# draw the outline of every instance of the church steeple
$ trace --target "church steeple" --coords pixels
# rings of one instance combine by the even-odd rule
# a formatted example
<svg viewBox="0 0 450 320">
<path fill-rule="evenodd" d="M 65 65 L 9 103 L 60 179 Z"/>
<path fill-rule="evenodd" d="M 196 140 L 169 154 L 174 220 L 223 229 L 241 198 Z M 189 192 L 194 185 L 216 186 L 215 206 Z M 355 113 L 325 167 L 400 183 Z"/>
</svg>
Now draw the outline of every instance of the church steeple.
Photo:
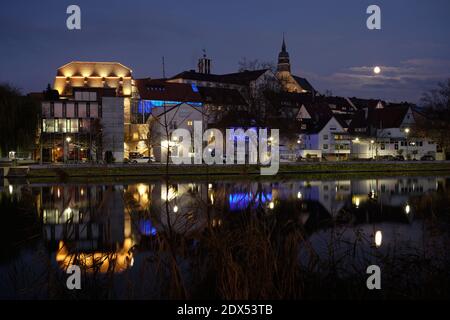
<svg viewBox="0 0 450 320">
<path fill-rule="evenodd" d="M 286 52 L 286 48 L 285 39 L 284 32 L 283 35 L 282 48 L 282 52 Z"/>
<path fill-rule="evenodd" d="M 278 56 L 278 60 L 277 71 L 279 72 L 286 71 L 290 73 L 290 62 L 289 55 L 286 49 L 286 46 L 284 34 L 283 32 L 283 39 L 282 44 L 281 51 Z"/>
</svg>

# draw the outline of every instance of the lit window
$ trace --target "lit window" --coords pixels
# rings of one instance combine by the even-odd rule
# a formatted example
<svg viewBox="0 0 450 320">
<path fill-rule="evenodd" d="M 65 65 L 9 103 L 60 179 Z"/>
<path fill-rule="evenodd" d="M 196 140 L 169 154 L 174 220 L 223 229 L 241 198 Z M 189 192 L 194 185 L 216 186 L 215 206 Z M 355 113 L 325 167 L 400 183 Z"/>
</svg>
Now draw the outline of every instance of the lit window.
<svg viewBox="0 0 450 320">
<path fill-rule="evenodd" d="M 192 120 L 188 120 L 187 123 L 188 126 L 192 126 L 193 125 L 193 121 Z"/>
<path fill-rule="evenodd" d="M 198 94 L 199 91 L 197 86 L 195 85 L 197 84 L 192 83 L 191 85 L 193 92 L 197 92 Z"/>
</svg>

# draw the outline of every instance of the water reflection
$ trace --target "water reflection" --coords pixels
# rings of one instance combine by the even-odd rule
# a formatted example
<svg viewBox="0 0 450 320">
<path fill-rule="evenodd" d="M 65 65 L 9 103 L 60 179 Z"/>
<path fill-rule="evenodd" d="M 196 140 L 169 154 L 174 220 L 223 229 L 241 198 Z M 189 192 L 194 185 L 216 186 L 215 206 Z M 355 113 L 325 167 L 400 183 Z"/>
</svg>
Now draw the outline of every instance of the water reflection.
<svg viewBox="0 0 450 320">
<path fill-rule="evenodd" d="M 231 225 L 248 214 L 256 219 L 272 219 L 283 222 L 283 226 L 293 224 L 299 226 L 303 233 L 302 238 L 310 243 L 298 249 L 299 264 L 310 265 L 318 259 L 324 260 L 357 255 L 356 243 L 360 243 L 362 250 L 379 250 L 386 253 L 394 246 L 403 253 L 425 247 L 421 241 L 433 235 L 422 225 L 427 207 L 427 196 L 441 192 L 447 192 L 447 179 L 443 177 L 405 177 L 372 179 L 303 181 L 297 180 L 243 182 L 239 181 L 191 182 L 158 182 L 127 184 L 48 184 L 14 185 L 5 180 L 1 189 L 1 197 L 16 197 L 20 199 L 24 193 L 32 193 L 38 216 L 42 224 L 42 238 L 53 262 L 63 271 L 71 264 L 83 266 L 88 273 L 119 273 L 136 268 L 142 269 L 146 260 L 142 258 L 153 250 L 161 235 L 190 238 L 191 242 L 182 245 L 196 247 L 205 233 Z M 361 254 L 361 261 L 372 259 L 365 252 Z M 176 272 L 185 273 L 185 266 Z M 183 255 L 183 259 L 189 260 L 189 254 Z M 170 251 L 170 246 L 161 246 Z M 314 249 L 314 256 L 309 251 Z"/>
</svg>

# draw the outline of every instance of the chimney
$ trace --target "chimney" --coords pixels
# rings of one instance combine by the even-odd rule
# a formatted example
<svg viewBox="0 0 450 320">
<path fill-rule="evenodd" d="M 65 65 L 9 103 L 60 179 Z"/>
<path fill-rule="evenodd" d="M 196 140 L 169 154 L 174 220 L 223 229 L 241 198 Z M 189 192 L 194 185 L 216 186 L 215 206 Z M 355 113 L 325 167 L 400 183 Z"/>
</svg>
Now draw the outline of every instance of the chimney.
<svg viewBox="0 0 450 320">
<path fill-rule="evenodd" d="M 203 57 L 199 59 L 198 64 L 198 72 L 204 74 L 210 74 L 211 59 L 207 58 L 205 50 L 203 50 Z"/>
</svg>

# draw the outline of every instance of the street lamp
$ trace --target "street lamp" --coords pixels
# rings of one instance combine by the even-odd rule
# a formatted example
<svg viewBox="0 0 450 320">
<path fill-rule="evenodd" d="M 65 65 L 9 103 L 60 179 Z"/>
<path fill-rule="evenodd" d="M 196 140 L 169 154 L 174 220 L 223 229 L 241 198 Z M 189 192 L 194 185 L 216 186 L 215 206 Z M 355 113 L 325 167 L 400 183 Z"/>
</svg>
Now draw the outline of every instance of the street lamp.
<svg viewBox="0 0 450 320">
<path fill-rule="evenodd" d="M 405 128 L 404 133 L 405 131 L 406 143 L 407 146 L 406 147 L 407 158 L 410 158 L 409 151 L 409 147 L 408 134 L 410 133 L 410 129 L 409 128 Z"/>
<path fill-rule="evenodd" d="M 63 148 L 64 154 L 64 163 L 66 162 L 68 157 L 68 153 L 70 152 L 70 143 L 72 140 L 70 136 L 68 136 L 68 138 L 67 136 L 65 140 L 67 143 L 67 149 L 64 145 L 64 150 Z"/>
<path fill-rule="evenodd" d="M 382 244 L 382 233 L 379 229 L 377 232 L 376 230 L 375 237 L 375 245 L 377 248 L 381 246 Z"/>
<path fill-rule="evenodd" d="M 374 145 L 375 141 L 373 140 L 370 141 L 371 145 L 371 157 L 373 160 L 373 153 Z"/>
</svg>

